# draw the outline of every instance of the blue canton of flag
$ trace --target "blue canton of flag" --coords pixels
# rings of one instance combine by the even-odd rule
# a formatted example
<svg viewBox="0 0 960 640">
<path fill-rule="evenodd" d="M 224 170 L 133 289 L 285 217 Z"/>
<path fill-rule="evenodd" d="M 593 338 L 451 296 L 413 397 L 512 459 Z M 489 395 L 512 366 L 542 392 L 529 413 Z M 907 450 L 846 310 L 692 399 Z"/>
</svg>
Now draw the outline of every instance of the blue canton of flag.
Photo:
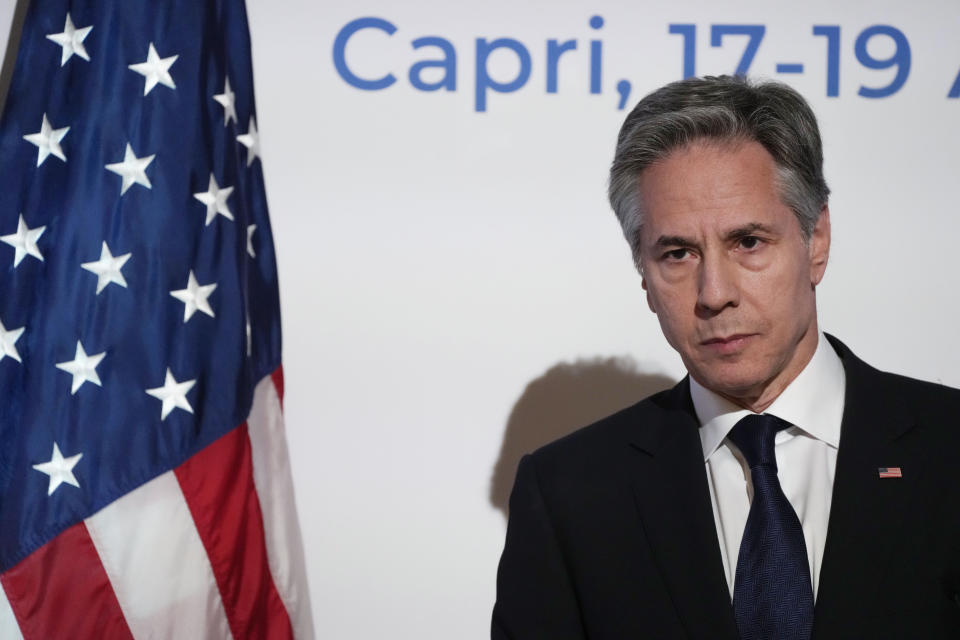
<svg viewBox="0 0 960 640">
<path fill-rule="evenodd" d="M 200 637 L 310 637 L 312 626 L 281 417 L 281 334 L 275 259 L 261 170 L 247 22 L 242 0 L 175 0 L 160 2 L 34 0 L 29 7 L 0 128 L 0 493 L 0 632 L 3 638 Z"/>
</svg>

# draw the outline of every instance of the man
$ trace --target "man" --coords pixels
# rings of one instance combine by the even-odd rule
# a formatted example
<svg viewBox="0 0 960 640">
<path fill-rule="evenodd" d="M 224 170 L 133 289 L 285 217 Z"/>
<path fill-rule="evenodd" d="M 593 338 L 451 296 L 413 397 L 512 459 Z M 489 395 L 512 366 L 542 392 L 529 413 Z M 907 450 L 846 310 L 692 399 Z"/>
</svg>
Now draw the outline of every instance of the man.
<svg viewBox="0 0 960 640">
<path fill-rule="evenodd" d="M 610 176 L 610 200 L 632 249 L 650 308 L 690 374 L 678 385 L 543 448 L 521 460 L 510 504 L 510 520 L 498 578 L 491 636 L 496 639 L 703 638 L 960 638 L 960 431 L 960 391 L 877 371 L 855 357 L 840 341 L 819 332 L 815 291 L 824 274 L 830 249 L 830 222 L 819 132 L 812 110 L 794 90 L 777 83 L 752 84 L 737 76 L 677 81 L 642 99 L 622 127 Z"/>
</svg>

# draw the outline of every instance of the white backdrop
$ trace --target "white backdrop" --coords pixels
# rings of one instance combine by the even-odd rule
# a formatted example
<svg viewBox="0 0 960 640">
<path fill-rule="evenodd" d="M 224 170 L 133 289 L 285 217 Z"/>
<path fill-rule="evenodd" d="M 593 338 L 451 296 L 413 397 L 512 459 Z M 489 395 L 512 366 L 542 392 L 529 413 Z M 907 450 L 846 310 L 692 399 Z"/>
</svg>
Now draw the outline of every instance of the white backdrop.
<svg viewBox="0 0 960 640">
<path fill-rule="evenodd" d="M 840 8 L 825 0 L 773 5 L 762 0 L 645 2 L 556 0 L 539 6 L 514 2 L 249 0 L 263 161 L 278 253 L 284 318 L 287 427 L 319 638 L 481 638 L 488 635 L 496 568 L 506 526 L 502 506 L 518 453 L 680 378 L 684 372 L 647 308 L 623 238 L 605 200 L 606 174 L 620 122 L 618 81 L 632 84 L 627 109 L 652 88 L 683 76 L 683 37 L 668 25 L 695 25 L 696 73 L 732 73 L 748 39 L 734 34 L 711 47 L 711 25 L 750 24 L 766 27 L 749 72 L 787 81 L 809 98 L 822 123 L 834 234 L 832 259 L 819 293 L 822 325 L 874 366 L 960 387 L 959 268 L 960 99 L 947 98 L 960 69 L 960 4 L 950 0 L 907 3 L 889 0 Z M 530 53 L 530 79 L 515 92 L 486 91 L 486 112 L 476 111 L 477 39 L 512 38 Z M 410 84 L 411 64 L 444 57 L 440 49 L 410 44 L 423 36 L 442 36 L 456 52 L 456 90 L 421 91 Z M 363 29 L 349 38 L 343 54 L 351 72 L 369 80 L 392 73 L 397 80 L 382 91 L 352 87 L 334 65 L 334 42 L 343 27 L 362 16 L 387 20 L 397 30 Z M 898 68 L 868 69 L 871 58 L 905 61 L 904 44 L 881 32 L 856 53 L 857 36 L 876 24 L 898 29 L 911 49 L 905 84 L 885 98 L 862 98 L 858 89 L 889 86 Z M 489 76 L 505 85 L 516 78 L 521 66 L 515 50 L 501 48 L 488 55 Z M 556 93 L 547 93 L 547 40 L 578 43 L 560 58 Z M 602 52 L 599 93 L 591 93 L 591 39 Z M 0 0 L 0 46 L 4 45 L 14 0 Z M 814 26 L 839 28 L 839 54 L 828 56 L 830 37 L 813 33 Z M 838 69 L 837 96 L 827 97 L 830 67 Z M 802 74 L 777 73 L 781 63 L 802 63 Z M 442 80 L 442 69 L 423 72 L 423 83 Z"/>
</svg>

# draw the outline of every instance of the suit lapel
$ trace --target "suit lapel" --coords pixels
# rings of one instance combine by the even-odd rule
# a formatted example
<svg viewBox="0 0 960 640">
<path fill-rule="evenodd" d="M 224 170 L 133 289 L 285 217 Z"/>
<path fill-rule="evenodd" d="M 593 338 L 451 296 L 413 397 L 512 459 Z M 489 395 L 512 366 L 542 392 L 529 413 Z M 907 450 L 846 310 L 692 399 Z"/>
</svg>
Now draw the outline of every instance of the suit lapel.
<svg viewBox="0 0 960 640">
<path fill-rule="evenodd" d="M 662 577 L 669 590 L 678 615 L 690 637 L 737 638 L 737 631 L 722 563 L 696 419 L 690 402 L 688 382 L 685 378 L 666 398 L 664 416 L 660 424 L 636 434 L 629 444 L 633 449 L 628 470 L 643 528 Z"/>
<path fill-rule="evenodd" d="M 915 421 L 894 389 L 885 389 L 884 379 L 873 369 L 858 359 L 840 342 L 830 339 L 843 360 L 846 373 L 845 404 L 831 508 L 815 612 L 814 638 L 832 638 L 844 636 L 860 624 L 851 613 L 864 610 L 863 603 L 875 600 L 892 547 L 904 529 L 903 516 L 923 470 L 922 432 L 915 428 Z M 878 467 L 902 467 L 903 478 L 879 478 Z"/>
</svg>

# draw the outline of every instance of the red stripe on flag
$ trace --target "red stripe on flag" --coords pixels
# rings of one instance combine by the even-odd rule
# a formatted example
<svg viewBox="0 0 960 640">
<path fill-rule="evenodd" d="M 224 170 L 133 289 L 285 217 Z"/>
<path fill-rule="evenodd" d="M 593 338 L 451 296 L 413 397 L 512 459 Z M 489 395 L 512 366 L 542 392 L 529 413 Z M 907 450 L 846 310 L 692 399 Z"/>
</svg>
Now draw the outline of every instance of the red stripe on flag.
<svg viewBox="0 0 960 640">
<path fill-rule="evenodd" d="M 261 511 L 253 481 L 250 444 L 247 425 L 244 423 L 211 444 L 178 467 L 175 472 L 208 556 L 216 579 L 232 633 L 237 640 L 248 638 L 257 639 L 293 638 L 289 617 L 276 589 L 268 564 Z"/>
<path fill-rule="evenodd" d="M 111 584 L 84 523 L 80 522 L 72 526 L 5 573 L 0 578 L 25 640 L 49 640 L 64 639 L 91 640 L 133 638 Z"/>
<path fill-rule="evenodd" d="M 278 366 L 271 375 L 275 387 L 282 407 L 284 392 L 284 382 L 282 366 Z"/>
</svg>

